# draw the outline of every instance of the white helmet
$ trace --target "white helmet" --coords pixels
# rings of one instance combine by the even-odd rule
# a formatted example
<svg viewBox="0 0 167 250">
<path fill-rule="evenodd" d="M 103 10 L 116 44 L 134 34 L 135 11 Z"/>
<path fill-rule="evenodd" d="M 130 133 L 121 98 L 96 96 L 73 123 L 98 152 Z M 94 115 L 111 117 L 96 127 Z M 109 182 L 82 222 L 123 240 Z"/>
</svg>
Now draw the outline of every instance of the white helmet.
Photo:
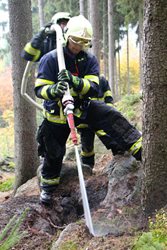
<svg viewBox="0 0 167 250">
<path fill-rule="evenodd" d="M 60 21 L 64 19 L 68 21 L 69 21 L 71 17 L 70 13 L 66 12 L 59 12 L 57 13 L 52 17 L 51 22 L 54 24 L 56 24 Z"/>
<path fill-rule="evenodd" d="M 65 38 L 67 42 L 69 38 L 70 39 L 75 43 L 78 44 L 83 45 L 86 47 L 90 47 L 93 34 L 92 26 L 90 23 L 84 16 L 80 15 L 78 16 L 72 17 L 67 24 L 65 34 Z"/>
</svg>

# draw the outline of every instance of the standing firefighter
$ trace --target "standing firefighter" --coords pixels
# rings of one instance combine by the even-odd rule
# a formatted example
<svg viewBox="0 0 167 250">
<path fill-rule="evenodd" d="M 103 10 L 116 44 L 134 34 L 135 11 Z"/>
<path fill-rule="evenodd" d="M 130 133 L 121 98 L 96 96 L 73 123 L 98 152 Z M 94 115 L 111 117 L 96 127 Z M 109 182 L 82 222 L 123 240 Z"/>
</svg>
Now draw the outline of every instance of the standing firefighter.
<svg viewBox="0 0 167 250">
<path fill-rule="evenodd" d="M 70 19 L 71 18 L 69 13 L 67 12 L 60 12 L 58 13 L 57 13 L 52 17 L 51 22 L 46 25 L 42 30 L 31 39 L 31 41 L 27 43 L 23 50 L 21 55 L 25 60 L 30 61 L 36 62 L 39 61 L 42 56 L 52 50 L 56 48 L 56 31 L 51 29 L 52 24 L 59 24 L 63 31 L 64 31 L 64 29 Z"/>
<path fill-rule="evenodd" d="M 70 132 L 66 119 L 63 114 L 62 98 L 67 88 L 67 81 L 70 88 L 70 92 L 74 99 L 74 115 L 76 126 L 85 123 L 93 130 L 103 143 L 107 149 L 116 149 L 123 152 L 128 151 L 138 160 L 141 160 L 141 136 L 138 130 L 129 123 L 117 110 L 101 101 L 95 100 L 91 100 L 91 98 L 97 97 L 99 89 L 99 67 L 96 57 L 86 51 L 91 46 L 92 34 L 92 29 L 91 25 L 87 19 L 80 15 L 71 18 L 67 25 L 67 31 L 65 35 L 66 41 L 66 45 L 64 51 L 65 62 L 67 70 L 63 70 L 59 73 L 57 55 L 56 49 L 43 56 L 40 62 L 35 87 L 36 96 L 45 100 L 44 105 L 44 120 L 39 128 L 37 138 L 39 145 L 39 152 L 44 158 L 41 174 L 41 180 L 40 185 L 41 187 L 40 202 L 50 204 L 52 201 L 52 195 L 60 180 L 60 173 L 65 152 L 66 142 Z"/>
</svg>

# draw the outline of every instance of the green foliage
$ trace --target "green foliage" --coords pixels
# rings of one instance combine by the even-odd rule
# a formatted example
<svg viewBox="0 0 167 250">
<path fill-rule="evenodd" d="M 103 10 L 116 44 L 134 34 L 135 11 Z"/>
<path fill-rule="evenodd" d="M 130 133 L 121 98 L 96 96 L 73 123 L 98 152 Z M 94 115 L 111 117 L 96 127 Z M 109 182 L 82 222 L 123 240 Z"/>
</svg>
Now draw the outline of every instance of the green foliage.
<svg viewBox="0 0 167 250">
<path fill-rule="evenodd" d="M 0 182 L 0 190 L 1 192 L 5 192 L 13 189 L 14 181 L 14 177 L 10 177 L 12 178 L 9 178 L 3 182 Z"/>
<path fill-rule="evenodd" d="M 125 23 L 123 23 L 127 26 L 128 24 L 132 24 L 132 26 L 135 26 L 137 24 L 139 17 L 139 9 L 140 9 L 142 5 L 142 1 L 144 0 L 118 0 L 117 3 L 117 8 L 120 13 L 122 13 L 122 14 L 125 18 Z"/>
<path fill-rule="evenodd" d="M 4 128 L 8 126 L 8 125 L 7 121 L 5 121 L 2 115 L 3 114 L 1 110 L 0 111 L 0 128 Z"/>
<path fill-rule="evenodd" d="M 34 34 L 38 33 L 40 28 L 39 21 L 38 7 L 37 3 L 38 5 L 38 1 L 32 0 L 31 3 L 32 15 L 32 19 L 33 33 Z"/>
<path fill-rule="evenodd" d="M 149 219 L 149 232 L 144 232 L 139 238 L 135 244 L 133 248 L 133 250 L 163 250 L 167 249 L 167 213 L 163 210 L 161 210 L 156 214 L 155 219 Z"/>
<path fill-rule="evenodd" d="M 154 239 L 156 239 L 160 242 L 166 243 L 165 244 L 167 247 L 167 214 L 163 209 L 161 210 L 157 213 L 155 217 L 155 221 L 154 221 L 150 219 L 149 220 L 149 228 L 152 234 Z"/>
<path fill-rule="evenodd" d="M 14 153 L 14 128 L 10 126 L 11 127 L 1 128 L 0 129 L 0 158 L 6 158 L 8 156 L 13 157 Z"/>
<path fill-rule="evenodd" d="M 136 115 L 136 111 L 135 110 L 134 105 L 140 102 L 140 96 L 139 94 L 136 94 L 132 95 L 128 95 L 124 96 L 120 102 L 116 103 L 116 105 L 117 109 L 127 117 L 127 119 L 131 120 L 135 119 Z"/>
<path fill-rule="evenodd" d="M 137 71 L 139 69 L 135 69 L 131 67 L 130 68 L 130 72 L 129 70 L 130 76 L 129 75 L 130 79 L 130 92 L 131 94 L 139 92 L 139 85 L 140 87 L 139 79 L 139 75 Z M 121 94 L 124 95 L 127 93 L 127 71 L 122 71 L 121 73 L 120 80 L 121 90 Z"/>
<path fill-rule="evenodd" d="M 76 0 L 68 0 L 64 1 L 60 0 L 55 1 L 51 0 L 45 0 L 44 3 L 44 12 L 45 24 L 51 21 L 52 16 L 56 13 L 59 12 L 69 12 L 72 16 L 80 14 L 79 13 L 79 2 Z M 39 30 L 40 29 L 39 24 L 38 4 L 39 3 L 35 0 L 32 0 L 32 10 L 33 28 L 33 33 L 37 33 Z"/>
<path fill-rule="evenodd" d="M 11 171 L 15 169 L 15 163 L 13 161 L 9 161 L 8 168 L 12 170 Z"/>
<path fill-rule="evenodd" d="M 49 10 L 48 11 L 47 13 L 51 13 L 53 15 L 55 13 L 64 11 L 62 12 L 68 12 L 73 16 L 78 15 L 79 13 L 79 1 L 77 0 L 65 0 L 67 1 L 57 0 L 54 5 L 53 7 L 53 1 L 51 0 L 47 0 L 45 6 L 45 10 Z"/>
<path fill-rule="evenodd" d="M 2 129 L 0 125 L 0 158 L 6 158 L 8 156 L 13 157 L 14 153 L 14 116 L 13 111 L 9 110 L 5 110 L 7 111 L 4 111 L 2 117 L 4 121 L 8 124 L 8 126 L 2 127 Z"/>
<path fill-rule="evenodd" d="M 18 218 L 17 215 L 14 215 L 12 218 L 2 231 L 1 230 L 0 237 L 0 250 L 7 250 L 12 249 L 12 247 L 18 243 L 25 235 L 26 237 L 27 232 L 23 231 L 24 232 L 20 232 L 20 227 L 22 223 L 26 216 L 29 209 L 26 209 Z"/>
<path fill-rule="evenodd" d="M 161 243 L 154 239 L 152 233 L 150 232 L 146 233 L 143 233 L 138 240 L 133 248 L 133 250 L 165 250 L 164 246 L 165 245 Z"/>
<path fill-rule="evenodd" d="M 6 33 L 2 34 L 1 42 L 0 51 L 0 59 L 2 59 L 3 64 L 3 68 L 4 67 L 11 65 L 11 55 L 10 44 L 10 40 L 9 33 Z M 1 23 L 0 25 L 1 27 Z M 7 25 L 7 22 L 6 23 Z"/>
<path fill-rule="evenodd" d="M 68 241 L 66 241 L 66 242 L 62 244 L 61 249 L 60 248 L 57 250 L 78 250 L 78 245 L 74 242 L 70 240 Z"/>
</svg>

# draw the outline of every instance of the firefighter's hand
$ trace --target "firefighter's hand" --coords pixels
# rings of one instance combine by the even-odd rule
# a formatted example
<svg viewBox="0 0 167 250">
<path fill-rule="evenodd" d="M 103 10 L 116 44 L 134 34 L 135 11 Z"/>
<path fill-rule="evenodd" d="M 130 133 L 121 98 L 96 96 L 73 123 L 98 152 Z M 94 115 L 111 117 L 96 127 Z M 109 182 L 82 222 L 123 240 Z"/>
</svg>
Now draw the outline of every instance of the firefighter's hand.
<svg viewBox="0 0 167 250">
<path fill-rule="evenodd" d="M 50 32 L 51 25 L 54 23 L 50 22 L 43 27 L 41 29 L 39 33 L 39 36 L 44 40 L 49 32 Z"/>
<path fill-rule="evenodd" d="M 57 98 L 61 98 L 64 94 L 67 89 L 67 83 L 63 81 L 60 81 L 50 87 L 50 94 L 53 96 L 51 97 Z"/>
<path fill-rule="evenodd" d="M 52 26 L 53 22 L 51 22 L 47 23 L 44 27 L 46 30 L 46 28 L 50 28 Z"/>
<path fill-rule="evenodd" d="M 65 81 L 70 83 L 71 81 L 72 83 L 72 77 L 73 77 L 70 71 L 69 71 L 65 69 L 61 70 L 58 74 L 58 80 L 61 81 Z"/>
<path fill-rule="evenodd" d="M 31 40 L 31 44 L 33 48 L 41 50 L 41 49 L 43 42 L 49 33 L 50 32 L 50 28 L 52 24 L 53 23 L 48 23 L 48 24 L 41 28 L 41 29 L 36 35 L 35 34 Z M 51 32 L 53 32 L 52 30 Z"/>
<path fill-rule="evenodd" d="M 65 70 L 61 70 L 63 71 L 59 72 L 58 76 L 58 80 L 63 81 L 65 81 L 69 83 L 69 86 L 71 86 L 75 89 L 73 90 L 78 90 L 78 88 L 80 88 L 81 81 L 82 79 L 76 76 L 73 76 L 70 71 L 64 69 Z"/>
<path fill-rule="evenodd" d="M 47 31 L 50 30 L 51 27 L 53 23 L 51 22 L 47 23 L 43 28 L 42 26 L 41 31 L 43 31 L 43 33 L 47 34 Z"/>
<path fill-rule="evenodd" d="M 52 27 L 53 23 L 54 22 L 49 22 L 51 23 L 46 24 L 44 28 L 45 28 L 45 31 L 46 35 L 53 34 L 55 34 L 56 37 L 56 32 L 53 26 Z"/>
</svg>

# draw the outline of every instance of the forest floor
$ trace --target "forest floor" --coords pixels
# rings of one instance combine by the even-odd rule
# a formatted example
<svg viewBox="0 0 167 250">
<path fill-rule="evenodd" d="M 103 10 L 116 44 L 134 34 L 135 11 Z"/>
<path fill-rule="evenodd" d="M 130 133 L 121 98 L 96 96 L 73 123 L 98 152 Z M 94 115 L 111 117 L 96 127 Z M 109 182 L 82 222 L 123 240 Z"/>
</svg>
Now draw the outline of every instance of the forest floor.
<svg viewBox="0 0 167 250">
<path fill-rule="evenodd" d="M 54 206 L 52 207 L 45 207 L 39 203 L 39 190 L 36 177 L 33 179 L 13 197 L 12 192 L 8 192 L 1 196 L 0 203 L 0 218 L 1 222 L 0 227 L 1 231 L 9 221 L 12 216 L 16 214 L 19 216 L 25 209 L 30 208 L 20 228 L 20 232 L 26 231 L 26 236 L 24 236 L 18 244 L 10 249 L 15 250 L 45 250 L 49 249 L 66 250 L 129 250 L 133 247 L 135 240 L 141 231 L 145 227 L 145 223 L 142 219 L 140 208 L 132 205 L 125 210 L 121 207 L 116 207 L 114 215 L 109 206 L 101 206 L 107 193 L 108 180 L 105 174 L 101 174 L 112 158 L 111 154 L 106 154 L 101 157 L 96 164 L 94 174 L 91 176 L 86 176 L 85 178 L 88 196 L 90 200 L 91 213 L 96 220 L 103 218 L 102 227 L 102 236 L 93 237 L 86 226 L 83 216 L 83 211 L 78 182 L 78 176 L 71 171 L 69 176 L 68 172 L 64 174 L 65 177 L 55 195 Z M 108 222 L 111 218 L 115 225 L 116 223 L 121 231 L 114 227 L 110 229 L 110 233 L 105 233 L 105 218 Z M 132 210 L 138 209 L 137 213 L 130 215 Z M 61 242 L 57 245 L 52 244 L 57 240 Z M 1 178 L 3 178 L 3 174 L 1 171 Z M 119 190 L 114 190 L 119 192 Z"/>
<path fill-rule="evenodd" d="M 115 183 L 113 193 L 108 193 L 109 183 L 108 173 L 104 171 L 112 160 L 111 153 L 107 153 L 106 149 L 100 150 L 101 155 L 97 161 L 94 170 L 93 176 L 85 176 L 85 183 L 93 221 L 93 225 L 98 232 L 99 236 L 94 237 L 89 231 L 85 223 L 79 184 L 76 167 L 74 162 L 66 163 L 71 167 L 65 172 L 58 189 L 55 194 L 53 207 L 44 207 L 39 202 L 39 190 L 37 176 L 19 188 L 15 196 L 13 194 L 13 190 L 6 192 L 0 192 L 0 230 L 1 232 L 15 214 L 19 218 L 22 213 L 28 208 L 27 214 L 19 229 L 20 235 L 24 230 L 27 234 L 20 240 L 18 244 L 10 248 L 13 250 L 99 250 L 131 250 L 136 240 L 145 228 L 146 223 L 143 217 L 140 204 L 133 202 L 127 205 L 121 203 L 124 197 L 128 197 L 132 194 L 133 186 L 137 176 L 124 176 L 119 178 Z M 0 182 L 14 176 L 14 173 L 0 168 Z M 134 106 L 135 112 L 140 118 L 140 106 Z M 122 106 L 126 107 L 130 105 L 125 104 Z M 133 122 L 135 125 L 139 119 Z M 128 198 L 124 201 L 128 204 Z M 70 166 L 75 166 L 75 170 Z M 127 185 L 129 189 L 127 193 Z M 1 240 L 0 245 L 1 248 Z"/>
</svg>

